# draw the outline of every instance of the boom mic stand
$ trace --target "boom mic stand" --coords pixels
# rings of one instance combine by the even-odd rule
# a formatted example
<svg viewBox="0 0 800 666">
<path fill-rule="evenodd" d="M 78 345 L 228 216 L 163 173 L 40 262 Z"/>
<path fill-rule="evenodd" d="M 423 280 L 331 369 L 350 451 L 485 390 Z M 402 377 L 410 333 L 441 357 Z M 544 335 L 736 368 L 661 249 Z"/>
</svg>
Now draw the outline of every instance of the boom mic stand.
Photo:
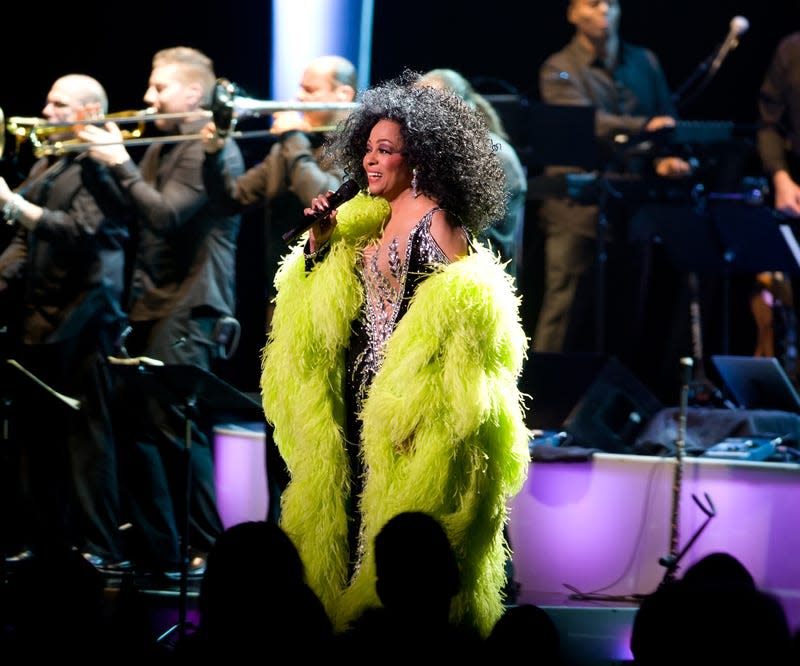
<svg viewBox="0 0 800 666">
<path fill-rule="evenodd" d="M 710 72 L 710 66 L 716 53 L 716 51 L 711 54 L 698 65 L 680 87 L 678 87 L 672 97 L 673 102 L 678 111 L 682 110 L 704 90 L 714 76 Z M 702 82 L 694 89 L 690 95 L 686 95 L 697 83 L 703 77 Z"/>
<path fill-rule="evenodd" d="M 738 47 L 739 39 L 749 28 L 749 22 L 743 16 L 736 16 L 731 20 L 729 32 L 724 41 L 705 59 L 701 62 L 684 82 L 676 90 L 672 97 L 673 102 L 679 111 L 692 101 L 705 89 L 716 74 L 723 61 L 731 51 Z M 691 94 L 686 94 L 695 86 Z"/>
</svg>

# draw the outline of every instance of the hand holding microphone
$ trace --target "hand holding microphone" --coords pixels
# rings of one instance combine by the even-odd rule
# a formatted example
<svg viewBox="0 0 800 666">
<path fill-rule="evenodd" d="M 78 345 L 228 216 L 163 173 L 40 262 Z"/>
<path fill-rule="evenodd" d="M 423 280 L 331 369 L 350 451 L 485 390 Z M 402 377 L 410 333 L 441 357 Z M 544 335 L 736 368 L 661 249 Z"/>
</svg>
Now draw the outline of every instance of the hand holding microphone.
<svg viewBox="0 0 800 666">
<path fill-rule="evenodd" d="M 308 229 L 314 227 L 312 236 L 314 240 L 315 250 L 329 239 L 335 225 L 330 218 L 335 215 L 335 209 L 342 204 L 351 199 L 358 193 L 359 188 L 355 180 L 346 180 L 335 192 L 329 191 L 314 198 L 310 207 L 304 209 L 304 218 L 301 224 L 282 235 L 284 241 L 291 242 Z"/>
<path fill-rule="evenodd" d="M 309 235 L 311 252 L 316 252 L 327 243 L 331 236 L 335 227 L 337 210 L 329 204 L 328 197 L 333 197 L 335 192 L 328 190 L 328 192 L 320 195 L 313 199 L 310 207 L 304 209 L 305 216 L 313 220 Z"/>
</svg>

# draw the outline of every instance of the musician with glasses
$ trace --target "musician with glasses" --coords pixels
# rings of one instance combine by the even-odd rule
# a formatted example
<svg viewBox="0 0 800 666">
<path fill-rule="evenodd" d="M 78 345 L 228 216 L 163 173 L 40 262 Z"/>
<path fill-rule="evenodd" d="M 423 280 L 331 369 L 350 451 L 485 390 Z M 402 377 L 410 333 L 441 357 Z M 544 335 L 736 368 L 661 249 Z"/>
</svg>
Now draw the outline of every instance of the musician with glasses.
<svg viewBox="0 0 800 666">
<path fill-rule="evenodd" d="M 73 154 L 40 158 L 15 193 L 0 177 L 0 208 L 6 223 L 15 228 L 15 234 L 0 257 L 0 315 L 4 352 L 0 383 L 9 439 L 3 442 L 0 543 L 3 547 L 6 565 L 17 565 L 50 549 L 78 548 L 93 565 L 118 573 L 130 570 L 122 542 L 117 454 L 110 416 L 111 381 L 104 359 L 113 352 L 126 320 L 121 305 L 124 282 L 124 260 L 131 209 L 105 166 Z M 54 81 L 42 113 L 46 124 L 75 123 L 107 112 L 107 92 L 97 80 L 82 74 L 69 74 Z M 50 388 L 45 391 L 23 371 L 5 364 L 11 358 Z M 72 137 L 70 127 L 51 133 L 50 140 Z M 70 407 L 51 391 L 79 401 L 77 408 Z"/>
<path fill-rule="evenodd" d="M 115 122 L 103 127 L 88 125 L 78 135 L 90 144 L 88 157 L 110 167 L 114 180 L 130 200 L 136 216 L 136 251 L 130 288 L 129 313 L 131 332 L 124 343 L 129 355 L 149 357 L 170 365 L 192 365 L 208 371 L 220 356 L 214 330 L 218 322 L 234 315 L 236 302 L 236 256 L 241 214 L 225 209 L 207 193 L 203 183 L 204 146 L 200 139 L 149 144 L 137 166 L 131 159 Z M 183 411 L 161 401 L 129 382 L 121 388 L 117 435 L 127 456 L 125 462 L 132 511 L 131 520 L 139 548 L 139 565 L 178 578 L 181 560 L 182 508 L 185 479 L 183 468 L 185 425 Z M 156 52 L 144 100 L 156 113 L 155 128 L 169 135 L 195 135 L 207 121 L 207 114 L 197 113 L 210 103 L 217 82 L 211 58 L 193 48 L 178 46 Z M 196 414 L 190 452 L 190 508 L 189 515 L 190 575 L 201 575 L 205 566 L 204 557 L 223 528 L 217 508 L 212 457 L 208 434 L 211 425 Z M 236 176 L 244 171 L 244 161 L 236 142 L 226 142 L 219 161 Z"/>
<path fill-rule="evenodd" d="M 685 177 L 691 173 L 690 163 L 674 155 L 643 156 L 633 151 L 615 153 L 614 136 L 629 137 L 634 144 L 642 135 L 674 126 L 676 113 L 662 68 L 656 56 L 649 50 L 622 40 L 618 34 L 621 12 L 618 0 L 568 0 L 566 7 L 567 20 L 575 27 L 574 36 L 564 48 L 548 57 L 539 69 L 539 94 L 545 104 L 586 106 L 596 108 L 594 129 L 601 149 L 614 171 L 674 178 Z M 624 296 L 635 282 L 629 274 L 616 275 L 625 265 L 623 220 L 628 212 L 623 201 L 612 195 L 603 204 L 608 226 L 598 230 L 598 200 L 585 202 L 564 198 L 548 198 L 541 203 L 539 218 L 545 241 L 545 279 L 543 300 L 531 342 L 537 352 L 619 352 L 628 349 L 620 324 L 628 325 L 630 299 L 635 299 L 635 294 Z M 599 232 L 607 250 L 605 312 L 597 312 L 597 265 Z M 547 175 L 582 171 L 579 167 L 552 166 L 546 169 Z M 595 316 L 603 317 L 606 327 L 600 331 Z"/>
<path fill-rule="evenodd" d="M 278 137 L 262 161 L 237 177 L 225 168 L 220 149 L 234 140 L 221 140 L 214 122 L 208 123 L 202 130 L 207 155 L 203 172 L 205 184 L 211 197 L 238 211 L 247 211 L 260 207 L 264 213 L 263 233 L 265 254 L 264 275 L 266 326 L 270 326 L 275 297 L 274 278 L 281 258 L 289 248 L 282 236 L 302 221 L 304 209 L 316 195 L 337 190 L 343 179 L 341 169 L 331 165 L 324 166 L 319 163 L 324 137 L 349 112 L 335 109 L 299 112 L 288 110 L 273 114 L 271 131 Z M 357 73 L 352 61 L 337 55 L 323 55 L 312 60 L 304 67 L 297 94 L 297 101 L 303 103 L 352 103 L 356 97 Z M 269 437 L 267 470 L 270 481 L 270 513 L 276 519 L 279 506 L 278 498 L 288 479 L 282 461 Z"/>
</svg>

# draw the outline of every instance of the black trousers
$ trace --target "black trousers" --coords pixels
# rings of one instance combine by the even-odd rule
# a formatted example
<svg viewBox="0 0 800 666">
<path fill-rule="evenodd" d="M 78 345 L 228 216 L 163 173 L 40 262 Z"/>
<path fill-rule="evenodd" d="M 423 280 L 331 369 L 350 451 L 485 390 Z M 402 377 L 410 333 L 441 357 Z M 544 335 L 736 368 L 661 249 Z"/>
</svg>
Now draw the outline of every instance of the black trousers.
<svg viewBox="0 0 800 666">
<path fill-rule="evenodd" d="M 9 554 L 25 548 L 76 547 L 115 560 L 123 558 L 117 452 L 110 407 L 112 382 L 106 362 L 107 355 L 111 353 L 119 331 L 118 322 L 104 322 L 102 316 L 75 335 L 51 344 L 19 345 L 8 352 L 28 372 L 6 367 L 3 372 L 4 439 L 2 443 L 3 549 Z M 78 408 L 71 407 L 55 392 L 78 401 Z"/>
<path fill-rule="evenodd" d="M 197 550 L 208 551 L 224 528 L 217 508 L 214 481 L 213 452 L 210 445 L 211 416 L 193 410 L 177 395 L 154 391 L 152 386 L 128 380 L 118 386 L 115 412 L 118 436 L 123 440 L 120 444 L 124 491 L 124 503 L 132 525 L 132 541 L 135 545 L 134 557 L 140 564 L 157 569 L 172 568 L 180 563 L 181 536 L 187 528 L 183 521 L 188 514 L 188 543 Z M 178 312 L 160 321 L 131 322 L 132 330 L 126 341 L 127 352 L 133 356 L 146 356 L 171 364 L 193 365 L 209 371 L 215 349 L 210 337 L 216 317 L 193 317 L 191 312 Z M 187 440 L 187 422 L 190 426 Z"/>
</svg>

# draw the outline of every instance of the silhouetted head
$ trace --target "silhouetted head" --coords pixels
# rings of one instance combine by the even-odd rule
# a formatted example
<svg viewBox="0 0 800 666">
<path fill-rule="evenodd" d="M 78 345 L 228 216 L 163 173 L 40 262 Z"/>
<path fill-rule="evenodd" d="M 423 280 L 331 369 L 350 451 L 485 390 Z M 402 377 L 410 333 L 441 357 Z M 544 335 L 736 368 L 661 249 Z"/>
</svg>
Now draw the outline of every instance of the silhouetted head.
<svg viewBox="0 0 800 666">
<path fill-rule="evenodd" d="M 457 594 L 460 584 L 458 565 L 446 532 L 436 519 L 424 512 L 405 512 L 397 515 L 387 522 L 375 539 L 375 557 L 377 578 L 376 589 L 381 601 L 386 608 L 406 607 L 422 603 L 447 602 L 448 608 L 451 598 Z"/>
<path fill-rule="evenodd" d="M 703 557 L 688 568 L 682 577 L 683 582 L 693 585 L 725 585 L 732 584 L 741 585 L 751 588 L 755 588 L 755 582 L 751 574 L 741 561 L 731 554 L 724 552 L 714 552 Z"/>
<path fill-rule="evenodd" d="M 487 652 L 497 657 L 507 656 L 512 659 L 517 654 L 522 643 L 533 647 L 532 661 L 541 666 L 549 666 L 560 663 L 560 636 L 556 624 L 544 609 L 533 604 L 522 604 L 507 608 L 495 625 L 486 640 Z"/>
<path fill-rule="evenodd" d="M 275 595 L 276 591 L 305 584 L 304 568 L 296 547 L 286 533 L 276 524 L 264 521 L 248 521 L 228 527 L 217 539 L 208 556 L 206 571 L 201 582 L 198 605 L 205 621 L 210 613 L 220 616 L 237 609 L 237 604 L 244 598 L 253 598 L 254 594 L 259 593 Z"/>
</svg>

